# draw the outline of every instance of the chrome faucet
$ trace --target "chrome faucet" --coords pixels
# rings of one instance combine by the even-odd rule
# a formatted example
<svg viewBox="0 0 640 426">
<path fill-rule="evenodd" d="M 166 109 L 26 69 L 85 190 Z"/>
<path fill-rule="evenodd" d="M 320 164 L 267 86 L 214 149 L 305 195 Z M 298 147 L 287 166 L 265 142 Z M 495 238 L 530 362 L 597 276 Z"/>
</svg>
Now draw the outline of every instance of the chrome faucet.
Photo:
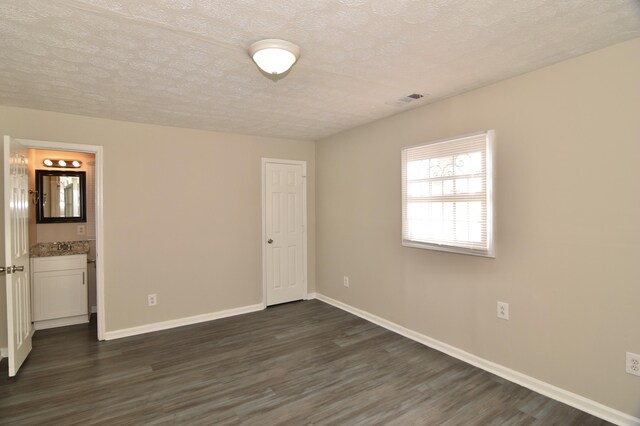
<svg viewBox="0 0 640 426">
<path fill-rule="evenodd" d="M 71 248 L 71 243 L 67 242 L 58 242 L 56 243 L 58 251 L 59 250 L 70 250 Z"/>
</svg>

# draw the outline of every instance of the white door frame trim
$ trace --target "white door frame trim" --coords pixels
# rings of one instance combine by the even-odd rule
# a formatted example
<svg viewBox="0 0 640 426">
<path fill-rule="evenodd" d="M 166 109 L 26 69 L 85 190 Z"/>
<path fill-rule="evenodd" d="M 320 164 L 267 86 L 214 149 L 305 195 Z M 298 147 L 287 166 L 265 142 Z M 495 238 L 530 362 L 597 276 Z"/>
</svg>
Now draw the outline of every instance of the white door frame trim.
<svg viewBox="0 0 640 426">
<path fill-rule="evenodd" d="M 308 243 L 307 222 L 307 161 L 269 158 L 261 158 L 261 164 L 262 210 L 261 214 L 262 218 L 261 240 L 262 248 L 262 302 L 263 308 L 267 308 L 267 275 L 266 234 L 266 183 L 265 179 L 266 171 L 266 164 L 269 163 L 293 165 L 298 165 L 302 166 L 303 191 L 303 261 L 303 276 L 304 294 L 307 295 L 308 291 L 308 260 L 307 247 Z"/>
<path fill-rule="evenodd" d="M 97 328 L 98 340 L 105 340 L 106 321 L 105 314 L 104 279 L 105 252 L 104 247 L 104 227 L 103 204 L 103 147 L 99 145 L 91 145 L 48 141 L 44 141 L 15 138 L 27 148 L 76 152 L 91 153 L 95 155 L 95 188 L 96 204 L 95 208 L 96 244 L 96 256 L 100 258 L 100 261 L 96 262 L 96 291 L 97 313 Z"/>
</svg>

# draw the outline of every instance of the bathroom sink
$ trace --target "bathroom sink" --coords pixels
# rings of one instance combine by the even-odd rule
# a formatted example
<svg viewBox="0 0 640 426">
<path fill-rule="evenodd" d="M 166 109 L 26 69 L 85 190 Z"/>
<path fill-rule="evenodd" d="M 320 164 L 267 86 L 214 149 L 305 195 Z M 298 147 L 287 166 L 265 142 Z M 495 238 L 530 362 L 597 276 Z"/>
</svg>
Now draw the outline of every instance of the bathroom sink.
<svg viewBox="0 0 640 426">
<path fill-rule="evenodd" d="M 89 253 L 89 241 L 85 240 L 80 241 L 54 242 L 38 243 L 30 247 L 30 257 L 36 257 L 61 256 L 69 255 L 84 254 Z"/>
</svg>

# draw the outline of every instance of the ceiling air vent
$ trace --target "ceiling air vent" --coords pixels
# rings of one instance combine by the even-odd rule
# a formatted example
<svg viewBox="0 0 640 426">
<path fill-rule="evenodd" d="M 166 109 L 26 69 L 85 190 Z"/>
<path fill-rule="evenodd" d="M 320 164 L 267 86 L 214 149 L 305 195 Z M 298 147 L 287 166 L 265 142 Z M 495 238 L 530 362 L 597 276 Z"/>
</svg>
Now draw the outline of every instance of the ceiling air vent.
<svg viewBox="0 0 640 426">
<path fill-rule="evenodd" d="M 423 94 L 416 93 L 412 93 L 399 99 L 395 101 L 388 102 L 387 104 L 399 107 L 403 107 L 413 102 L 421 99 L 425 97 Z"/>
</svg>

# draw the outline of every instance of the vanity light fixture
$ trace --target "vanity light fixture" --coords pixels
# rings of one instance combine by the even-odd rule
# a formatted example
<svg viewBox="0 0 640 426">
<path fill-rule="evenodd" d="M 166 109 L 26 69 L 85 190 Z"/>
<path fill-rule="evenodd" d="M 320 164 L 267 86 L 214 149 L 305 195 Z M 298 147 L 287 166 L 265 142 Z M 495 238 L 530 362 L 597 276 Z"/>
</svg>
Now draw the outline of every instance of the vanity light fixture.
<svg viewBox="0 0 640 426">
<path fill-rule="evenodd" d="M 298 59 L 300 54 L 300 47 L 288 41 L 277 39 L 266 39 L 253 43 L 249 48 L 249 55 L 261 70 L 268 74 L 277 76 L 288 71 Z"/>
<path fill-rule="evenodd" d="M 43 159 L 43 165 L 47 167 L 62 168 L 81 168 L 82 162 L 77 160 L 63 159 Z"/>
</svg>

